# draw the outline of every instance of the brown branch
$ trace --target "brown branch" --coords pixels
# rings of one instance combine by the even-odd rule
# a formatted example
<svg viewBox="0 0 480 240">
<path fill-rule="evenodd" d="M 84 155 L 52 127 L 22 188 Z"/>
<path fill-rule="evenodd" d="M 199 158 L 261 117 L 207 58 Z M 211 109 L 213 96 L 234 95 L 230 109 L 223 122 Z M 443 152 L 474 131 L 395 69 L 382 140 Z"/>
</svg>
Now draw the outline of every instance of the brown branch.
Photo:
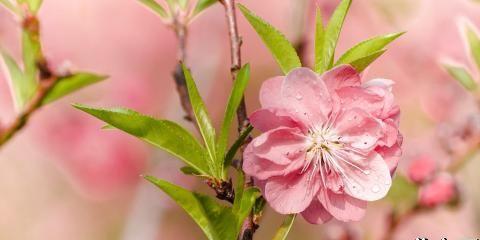
<svg viewBox="0 0 480 240">
<path fill-rule="evenodd" d="M 174 69 L 173 76 L 179 96 L 181 105 L 185 113 L 184 119 L 193 123 L 197 127 L 195 123 L 195 119 L 192 107 L 190 101 L 186 84 L 186 82 L 182 67 L 182 63 L 184 63 L 186 59 L 186 49 L 187 31 L 187 27 L 177 19 L 175 18 L 172 26 L 175 32 L 178 42 L 177 55 L 178 62 Z"/>
<path fill-rule="evenodd" d="M 231 55 L 231 76 L 233 81 L 236 80 L 238 72 L 241 68 L 241 48 L 242 40 L 239 34 L 236 15 L 235 0 L 220 0 L 224 7 L 228 29 Z M 254 221 L 254 214 L 252 210 L 248 217 L 244 220 L 240 234 L 238 239 L 245 240 L 251 240 L 255 231 L 258 226 Z M 249 123 L 247 116 L 247 112 L 244 99 L 243 97 L 237 110 L 238 132 L 242 133 Z M 253 186 L 253 179 L 249 176 L 245 174 L 245 187 L 249 187 Z M 243 146 L 240 150 L 240 171 L 243 161 L 243 152 L 244 150 Z M 246 142 L 249 142 L 252 138 L 248 137 Z"/>
</svg>

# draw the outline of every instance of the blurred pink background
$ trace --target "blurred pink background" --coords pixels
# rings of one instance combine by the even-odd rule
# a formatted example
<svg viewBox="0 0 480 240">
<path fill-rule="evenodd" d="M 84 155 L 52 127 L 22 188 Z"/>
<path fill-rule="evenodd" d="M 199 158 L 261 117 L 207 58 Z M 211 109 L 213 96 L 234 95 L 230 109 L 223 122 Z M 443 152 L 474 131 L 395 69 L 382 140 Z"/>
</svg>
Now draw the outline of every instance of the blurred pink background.
<svg viewBox="0 0 480 240">
<path fill-rule="evenodd" d="M 193 130 L 192 125 L 184 121 L 171 73 L 176 63 L 176 41 L 174 33 L 153 14 L 134 0 L 45 0 L 40 12 L 42 39 L 47 58 L 57 67 L 68 64 L 74 68 L 110 75 L 109 79 L 97 85 L 89 87 L 43 109 L 34 116 L 27 127 L 0 151 L 0 239 L 19 240 L 90 240 L 121 239 L 129 240 L 178 239 L 203 239 L 201 232 L 187 215 L 161 192 L 143 180 L 139 174 L 148 173 L 190 188 L 201 187 L 195 179 L 182 175 L 177 169 L 183 165 L 170 156 L 118 131 L 100 130 L 102 123 L 71 107 L 70 103 L 78 102 L 96 106 L 125 106 L 157 117 L 180 121 L 183 126 Z M 405 173 L 410 159 L 426 153 L 441 165 L 448 164 L 452 157 L 444 147 L 445 140 L 454 148 L 463 149 L 462 142 L 455 142 L 455 134 L 466 124 L 479 124 L 476 101 L 440 67 L 439 60 L 448 57 L 465 64 L 470 64 L 456 23 L 460 17 L 466 17 L 480 28 L 480 3 L 470 0 L 354 0 L 342 34 L 337 55 L 361 40 L 377 35 L 399 31 L 408 32 L 389 47 L 389 51 L 369 68 L 366 78 L 381 77 L 396 81 L 394 91 L 402 110 L 401 129 L 405 136 L 404 153 L 398 170 Z M 217 3 L 196 19 L 189 29 L 187 60 L 215 122 L 219 122 L 231 83 L 229 78 L 230 56 L 223 8 Z M 474 159 L 457 176 L 463 196 L 461 207 L 454 210 L 444 207 L 418 216 L 400 229 L 394 239 L 412 239 L 423 235 L 435 240 L 443 236 L 453 239 L 480 236 L 480 192 L 477 187 L 480 177 L 474 170 L 480 168 L 480 160 Z M 289 239 L 340 239 L 345 228 L 357 239 L 376 239 L 381 235 L 388 204 L 382 201 L 370 205 L 366 218 L 360 222 L 348 224 L 332 222 L 322 226 L 309 225 L 299 217 Z M 299 41 L 302 30 L 302 17 L 306 20 L 305 32 L 313 38 L 313 9 L 303 9 L 306 0 L 242 0 L 241 2 L 285 33 L 291 41 Z M 243 38 L 243 60 L 252 65 L 252 78 L 246 94 L 247 105 L 250 111 L 258 107 L 257 93 L 262 80 L 280 73 L 278 66 L 251 27 L 239 16 L 241 34 Z M 0 47 L 20 57 L 19 32 L 16 20 L 4 9 L 0 9 Z M 14 115 L 6 78 L 0 75 L 0 122 L 8 122 Z M 282 218 L 268 209 L 255 239 L 270 239 Z M 330 15 L 339 0 L 319 0 L 325 16 Z M 310 41 L 307 50 L 309 59 L 313 59 L 313 47 Z"/>
</svg>

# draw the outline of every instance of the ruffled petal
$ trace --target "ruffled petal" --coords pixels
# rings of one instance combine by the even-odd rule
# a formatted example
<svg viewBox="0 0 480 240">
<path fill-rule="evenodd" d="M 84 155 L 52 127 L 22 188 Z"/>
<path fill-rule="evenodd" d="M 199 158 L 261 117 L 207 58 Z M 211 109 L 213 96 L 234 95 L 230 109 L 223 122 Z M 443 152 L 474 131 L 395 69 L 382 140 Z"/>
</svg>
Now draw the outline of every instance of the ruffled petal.
<svg viewBox="0 0 480 240">
<path fill-rule="evenodd" d="M 345 87 L 357 86 L 361 86 L 361 78 L 359 74 L 352 66 L 348 65 L 340 65 L 324 73 L 321 77 L 324 81 L 327 87 L 332 91 Z"/>
<path fill-rule="evenodd" d="M 251 142 L 252 150 L 253 154 L 260 158 L 267 159 L 279 165 L 286 165 L 296 160 L 303 161 L 308 142 L 307 142 L 305 137 L 299 129 L 295 128 L 291 128 L 279 127 L 281 128 L 274 129 L 260 135 Z"/>
<path fill-rule="evenodd" d="M 282 108 L 281 93 L 281 87 L 285 78 L 284 76 L 277 76 L 264 81 L 261 87 L 259 97 L 262 108 Z"/>
<path fill-rule="evenodd" d="M 309 174 L 301 174 L 297 171 L 286 176 L 269 178 L 265 186 L 265 198 L 272 208 L 279 213 L 284 214 L 300 213 L 304 211 L 311 203 L 317 194 L 320 186 L 320 181 L 317 175 L 313 175 L 311 179 Z"/>
<path fill-rule="evenodd" d="M 322 224 L 327 222 L 332 219 L 332 215 L 327 211 L 319 201 L 318 199 L 314 199 L 311 203 L 310 206 L 301 213 L 304 219 L 308 222 L 312 224 Z"/>
<path fill-rule="evenodd" d="M 384 146 L 379 146 L 374 150 L 379 154 L 380 154 L 386 163 L 390 170 L 391 176 L 392 176 L 396 169 L 402 153 L 401 145 L 402 145 L 403 138 L 401 134 L 399 134 L 396 143 L 390 147 Z"/>
<path fill-rule="evenodd" d="M 295 115 L 297 119 L 301 119 L 308 125 L 325 122 L 329 113 L 332 111 L 333 103 L 328 90 L 325 84 L 315 72 L 307 68 L 296 68 L 289 73 L 285 79 L 281 90 L 283 107 L 290 112 Z"/>
<path fill-rule="evenodd" d="M 348 144 L 348 146 L 364 153 L 368 153 L 376 147 L 378 140 L 383 136 L 383 131 L 381 123 L 364 111 L 358 108 L 348 109 L 341 113 L 339 115 L 336 122 L 335 127 L 341 137 L 340 142 Z"/>
<path fill-rule="evenodd" d="M 319 191 L 318 198 L 324 207 L 332 216 L 338 220 L 346 222 L 351 221 L 358 221 L 364 217 L 366 211 L 367 203 L 366 201 L 360 200 L 352 197 L 346 194 L 337 194 L 329 190 L 325 189 L 320 189 Z"/>
<path fill-rule="evenodd" d="M 253 145 L 250 143 L 246 148 L 244 152 L 243 168 L 244 172 L 251 176 L 252 176 L 259 180 L 264 180 L 274 176 L 283 176 L 288 174 L 299 169 L 302 165 L 299 163 L 292 162 L 292 165 L 280 165 L 273 162 L 269 160 L 257 157 L 253 152 Z M 294 165 L 297 164 L 298 166 Z"/>
<path fill-rule="evenodd" d="M 300 122 L 296 120 L 287 112 L 281 109 L 273 108 L 267 108 L 261 109 L 256 111 L 251 114 L 249 118 L 250 122 L 253 126 L 255 128 L 263 132 L 266 132 L 273 129 L 280 127 L 287 127 L 294 128 L 296 127 L 303 128 L 303 126 Z"/>
</svg>

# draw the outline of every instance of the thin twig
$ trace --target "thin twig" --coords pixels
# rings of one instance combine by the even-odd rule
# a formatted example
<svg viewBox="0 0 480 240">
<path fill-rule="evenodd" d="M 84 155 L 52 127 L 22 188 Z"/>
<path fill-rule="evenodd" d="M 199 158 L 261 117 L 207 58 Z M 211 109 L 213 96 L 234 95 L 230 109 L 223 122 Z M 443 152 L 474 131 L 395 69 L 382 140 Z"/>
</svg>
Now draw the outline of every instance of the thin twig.
<svg viewBox="0 0 480 240">
<path fill-rule="evenodd" d="M 231 57 L 231 76 L 233 81 L 235 81 L 239 70 L 241 69 L 241 48 L 242 40 L 239 34 L 236 15 L 235 0 L 219 0 L 224 5 L 230 43 Z M 254 221 L 254 214 L 252 210 L 248 217 L 244 221 L 239 237 L 242 240 L 252 240 L 254 232 L 258 226 Z M 240 135 L 249 124 L 247 116 L 247 112 L 244 99 L 243 97 L 237 111 L 238 131 Z M 253 179 L 249 176 L 245 174 L 245 187 L 249 187 L 253 186 Z M 243 146 L 240 150 L 240 172 L 242 167 L 244 149 Z M 248 137 L 246 142 L 249 142 L 252 138 Z"/>
<path fill-rule="evenodd" d="M 195 117 L 189 97 L 186 81 L 182 66 L 186 61 L 187 35 L 187 24 L 176 16 L 173 20 L 172 26 L 177 38 L 178 43 L 177 56 L 178 63 L 175 68 L 173 75 L 175 82 L 181 105 L 185 113 L 184 119 L 192 123 L 196 128 L 200 132 L 199 127 L 196 123 Z M 231 180 L 227 181 L 222 181 L 218 179 L 208 179 L 205 181 L 208 186 L 214 190 L 218 199 L 226 201 L 233 204 L 235 195 L 234 189 Z"/>
<path fill-rule="evenodd" d="M 194 123 L 195 119 L 191 104 L 189 98 L 185 77 L 183 72 L 182 65 L 186 60 L 186 51 L 187 31 L 187 27 L 182 23 L 175 18 L 172 25 L 176 35 L 178 43 L 177 54 L 177 58 L 178 62 L 174 69 L 173 76 L 179 96 L 181 105 L 186 115 L 185 115 L 184 119 L 193 123 Z M 196 124 L 193 125 L 197 126 Z"/>
<path fill-rule="evenodd" d="M 1 147 L 18 133 L 26 125 L 32 114 L 40 108 L 44 99 L 47 94 L 55 85 L 58 81 L 59 77 L 52 72 L 40 49 L 40 55 L 37 60 L 37 64 L 39 85 L 32 99 L 26 104 L 24 108 L 13 120 L 9 125 L 2 127 L 0 134 L 0 147 Z M 39 39 L 39 33 L 40 31 L 38 18 L 34 15 L 27 13 L 22 23 L 23 30 L 29 32 L 34 38 Z"/>
</svg>

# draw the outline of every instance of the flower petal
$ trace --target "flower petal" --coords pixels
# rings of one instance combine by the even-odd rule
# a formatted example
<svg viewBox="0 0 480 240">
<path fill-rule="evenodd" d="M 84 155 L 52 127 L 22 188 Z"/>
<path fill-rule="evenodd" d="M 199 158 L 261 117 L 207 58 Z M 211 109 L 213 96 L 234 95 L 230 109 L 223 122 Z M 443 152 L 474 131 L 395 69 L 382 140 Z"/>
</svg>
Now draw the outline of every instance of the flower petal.
<svg viewBox="0 0 480 240">
<path fill-rule="evenodd" d="M 298 118 L 309 124 L 325 122 L 329 113 L 330 113 L 333 106 L 333 102 L 325 84 L 315 72 L 307 68 L 296 68 L 288 74 L 283 83 L 281 91 L 282 97 L 282 102 L 285 109 L 289 111 Z"/>
<path fill-rule="evenodd" d="M 280 127 L 288 127 L 292 128 L 299 127 L 303 127 L 300 123 L 291 116 L 287 112 L 280 109 L 272 108 L 264 108 L 266 109 L 261 109 L 254 112 L 250 115 L 249 119 L 252 125 L 257 129 L 264 132 Z"/>
<path fill-rule="evenodd" d="M 285 78 L 284 76 L 277 76 L 264 81 L 262 84 L 259 95 L 260 101 L 262 108 L 282 108 L 281 101 L 281 87 Z"/>
<path fill-rule="evenodd" d="M 244 172 L 251 176 L 252 176 L 259 180 L 264 180 L 274 176 L 283 176 L 288 174 L 296 169 L 292 169 L 288 166 L 282 165 L 277 164 L 269 160 L 257 157 L 253 152 L 253 145 L 251 142 L 246 148 L 244 152 L 243 168 Z"/>
<path fill-rule="evenodd" d="M 326 86 L 332 91 L 345 87 L 356 86 L 361 86 L 361 78 L 357 71 L 353 67 L 349 65 L 340 65 L 324 73 L 321 77 L 325 82 Z"/>
<path fill-rule="evenodd" d="M 364 111 L 358 108 L 344 110 L 338 117 L 335 127 L 341 137 L 341 142 L 346 143 L 353 148 L 361 151 L 367 153 L 375 148 L 379 139 L 383 136 L 383 130 L 381 125 L 379 121 L 372 117 Z"/>
<path fill-rule="evenodd" d="M 332 215 L 327 211 L 319 201 L 318 199 L 314 199 L 311 203 L 310 206 L 301 213 L 305 220 L 310 223 L 313 224 L 322 224 L 327 222 L 332 219 Z"/>
<path fill-rule="evenodd" d="M 350 221 L 358 221 L 364 217 L 366 211 L 367 202 L 352 197 L 346 194 L 337 194 L 327 189 L 320 189 L 318 196 L 319 201 L 320 201 L 328 212 L 335 218 L 341 221 L 347 222 Z"/>
<path fill-rule="evenodd" d="M 269 178 L 265 186 L 265 198 L 272 208 L 279 213 L 284 214 L 300 213 L 304 211 L 311 203 L 315 196 L 316 196 L 320 186 L 320 181 L 317 174 L 313 175 L 311 179 L 309 174 L 301 174 L 297 171 L 285 176 Z"/>
<path fill-rule="evenodd" d="M 373 153 L 360 161 L 357 159 L 349 158 L 351 164 L 348 164 L 344 161 L 338 161 L 343 170 L 342 178 L 345 186 L 344 191 L 349 195 L 355 198 L 367 201 L 374 201 L 383 198 L 387 193 L 391 186 L 392 182 L 388 166 L 380 155 L 376 153 Z"/>
<path fill-rule="evenodd" d="M 300 130 L 296 128 L 292 128 L 280 127 L 281 128 L 274 129 L 260 135 L 251 142 L 253 154 L 260 158 L 267 159 L 279 165 L 286 165 L 298 159 L 303 162 L 306 148 L 308 143 Z"/>
<path fill-rule="evenodd" d="M 398 163 L 402 154 L 402 150 L 401 147 L 402 143 L 402 139 L 403 139 L 401 134 L 398 135 L 397 143 L 396 143 L 390 147 L 384 146 L 378 146 L 375 150 L 376 152 L 380 154 L 386 163 L 390 170 L 392 177 L 398 165 Z"/>
</svg>

